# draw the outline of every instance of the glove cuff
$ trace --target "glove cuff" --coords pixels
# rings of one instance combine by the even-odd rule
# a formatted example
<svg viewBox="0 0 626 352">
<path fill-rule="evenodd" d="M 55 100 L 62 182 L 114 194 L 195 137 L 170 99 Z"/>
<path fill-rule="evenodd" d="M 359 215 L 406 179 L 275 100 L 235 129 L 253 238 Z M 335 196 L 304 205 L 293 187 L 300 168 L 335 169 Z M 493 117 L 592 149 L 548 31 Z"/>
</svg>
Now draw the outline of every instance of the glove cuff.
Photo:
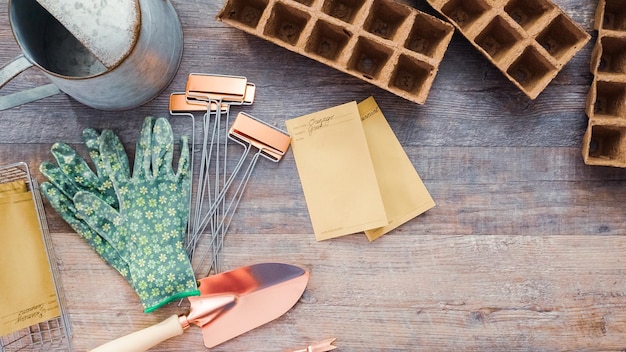
<svg viewBox="0 0 626 352">
<path fill-rule="evenodd" d="M 144 308 L 144 312 L 149 313 L 165 305 L 170 302 L 191 296 L 196 296 L 201 295 L 193 271 L 185 253 L 181 252 L 176 255 L 172 255 L 165 257 L 161 255 L 153 257 L 136 258 L 129 260 L 129 268 L 133 283 L 133 287 L 139 297 Z"/>
<path fill-rule="evenodd" d="M 144 313 L 150 313 L 154 311 L 171 302 L 192 296 L 200 296 L 200 291 L 195 287 L 194 289 L 187 291 L 177 293 L 169 297 L 167 297 L 161 301 L 149 306 L 144 305 Z"/>
</svg>

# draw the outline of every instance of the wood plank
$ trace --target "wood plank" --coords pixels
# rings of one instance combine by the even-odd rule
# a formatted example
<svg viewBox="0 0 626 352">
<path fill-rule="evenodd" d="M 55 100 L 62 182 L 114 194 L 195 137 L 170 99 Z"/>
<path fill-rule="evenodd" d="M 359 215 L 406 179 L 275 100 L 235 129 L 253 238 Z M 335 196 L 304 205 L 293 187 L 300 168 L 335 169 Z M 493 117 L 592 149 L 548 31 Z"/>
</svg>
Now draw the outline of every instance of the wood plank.
<svg viewBox="0 0 626 352">
<path fill-rule="evenodd" d="M 523 351 L 534 350 L 617 350 L 625 348 L 623 337 L 626 327 L 626 313 L 623 252 L 626 248 L 625 236 L 605 236 L 600 239 L 588 236 L 441 236 L 405 234 L 386 237 L 372 245 L 356 235 L 316 244 L 301 234 L 247 234 L 231 233 L 225 259 L 229 268 L 248 264 L 252 261 L 285 261 L 303 266 L 312 272 L 309 287 L 296 307 L 281 318 L 213 349 L 217 351 L 248 350 L 252 345 L 255 351 L 274 351 L 295 348 L 302 344 L 335 336 L 342 350 L 409 351 L 456 349 L 472 351 L 497 350 Z M 77 349 L 83 350 L 114 337 L 154 323 L 181 309 L 170 307 L 151 315 L 144 315 L 132 290 L 94 255 L 80 255 L 86 246 L 72 233 L 56 233 L 55 238 L 62 260 L 63 278 L 76 330 Z M 190 328 L 183 336 L 165 343 L 160 350 L 183 351 L 202 347 L 199 329 Z M 92 326 L 103 326 L 95 332 Z"/>
<path fill-rule="evenodd" d="M 583 166 L 578 150 L 570 148 L 483 148 L 441 147 L 424 148 L 420 147 L 406 149 L 437 204 L 435 208 L 398 229 L 394 233 L 413 232 L 443 235 L 447 234 L 556 235 L 584 234 L 589 235 L 618 235 L 626 232 L 626 210 L 622 206 L 625 196 L 626 170 L 614 168 L 596 168 Z M 280 163 L 271 163 L 263 159 L 258 164 L 237 211 L 235 220 L 231 225 L 232 231 L 247 233 L 312 233 L 307 210 L 297 175 L 293 156 L 290 151 Z M 16 145 L 0 145 L 0 158 L 12 156 L 17 160 L 25 160 L 31 165 L 32 173 L 44 181 L 36 168 L 43 160 L 54 161 L 47 145 L 30 145 L 27 149 Z M 48 217 L 52 230 L 69 230 L 68 226 L 51 210 Z M 84 146 L 77 145 L 74 147 L 85 155 Z M 132 157 L 134 149 L 129 147 L 128 152 Z"/>
</svg>

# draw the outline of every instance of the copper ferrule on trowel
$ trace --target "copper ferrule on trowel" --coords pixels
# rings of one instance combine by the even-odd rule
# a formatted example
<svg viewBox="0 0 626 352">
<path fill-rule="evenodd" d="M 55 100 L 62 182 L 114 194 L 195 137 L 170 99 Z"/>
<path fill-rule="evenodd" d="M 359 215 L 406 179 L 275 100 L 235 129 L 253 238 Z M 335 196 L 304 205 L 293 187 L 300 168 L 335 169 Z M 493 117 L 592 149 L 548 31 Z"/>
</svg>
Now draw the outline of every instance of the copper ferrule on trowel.
<svg viewBox="0 0 626 352">
<path fill-rule="evenodd" d="M 180 325 L 183 329 L 187 329 L 192 324 L 201 328 L 212 322 L 222 314 L 234 306 L 237 302 L 237 296 L 233 294 L 218 294 L 214 295 L 193 297 L 188 297 L 191 304 L 189 312 L 178 317 Z"/>
</svg>

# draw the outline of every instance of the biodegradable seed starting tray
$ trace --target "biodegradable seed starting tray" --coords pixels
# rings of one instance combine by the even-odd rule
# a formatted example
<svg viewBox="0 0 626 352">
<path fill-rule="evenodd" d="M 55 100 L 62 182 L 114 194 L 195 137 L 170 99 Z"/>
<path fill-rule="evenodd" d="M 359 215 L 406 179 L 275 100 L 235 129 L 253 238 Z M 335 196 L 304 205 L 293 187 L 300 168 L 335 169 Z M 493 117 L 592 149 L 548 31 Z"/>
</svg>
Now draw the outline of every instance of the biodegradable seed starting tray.
<svg viewBox="0 0 626 352">
<path fill-rule="evenodd" d="M 596 11 L 595 26 L 598 31 L 598 36 L 592 54 L 590 69 L 594 76 L 587 98 L 586 113 L 589 119 L 588 127 L 583 139 L 583 146 L 582 151 L 584 162 L 589 165 L 595 165 L 619 167 L 626 167 L 626 10 L 624 0 L 600 0 Z"/>
<path fill-rule="evenodd" d="M 430 5 L 446 18 L 486 57 L 512 82 L 531 99 L 535 99 L 553 79 L 561 69 L 590 39 L 590 35 L 586 32 L 559 8 L 549 0 L 427 0 Z"/>
<path fill-rule="evenodd" d="M 354 76 L 416 103 L 424 104 L 454 31 L 453 25 L 393 0 L 228 0 L 218 15 L 219 20 L 234 27 Z"/>
</svg>

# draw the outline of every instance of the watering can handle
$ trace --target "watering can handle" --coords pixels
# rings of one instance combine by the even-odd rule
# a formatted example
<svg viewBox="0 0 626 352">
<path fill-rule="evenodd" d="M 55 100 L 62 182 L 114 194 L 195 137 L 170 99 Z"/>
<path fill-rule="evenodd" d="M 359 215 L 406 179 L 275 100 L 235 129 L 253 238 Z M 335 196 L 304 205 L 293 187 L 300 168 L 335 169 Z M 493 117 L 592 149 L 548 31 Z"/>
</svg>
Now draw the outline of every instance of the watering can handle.
<svg viewBox="0 0 626 352">
<path fill-rule="evenodd" d="M 53 84 L 46 85 L 3 96 L 0 96 L 0 111 L 4 110 L 50 96 L 58 93 L 61 91 Z M 0 89 L 13 78 L 33 65 L 24 55 L 20 55 L 0 69 Z"/>
<path fill-rule="evenodd" d="M 91 352 L 137 352 L 146 351 L 152 347 L 172 337 L 178 336 L 183 333 L 183 328 L 177 315 L 173 315 L 162 322 L 144 329 L 137 331 L 104 344 L 92 350 Z"/>
</svg>

